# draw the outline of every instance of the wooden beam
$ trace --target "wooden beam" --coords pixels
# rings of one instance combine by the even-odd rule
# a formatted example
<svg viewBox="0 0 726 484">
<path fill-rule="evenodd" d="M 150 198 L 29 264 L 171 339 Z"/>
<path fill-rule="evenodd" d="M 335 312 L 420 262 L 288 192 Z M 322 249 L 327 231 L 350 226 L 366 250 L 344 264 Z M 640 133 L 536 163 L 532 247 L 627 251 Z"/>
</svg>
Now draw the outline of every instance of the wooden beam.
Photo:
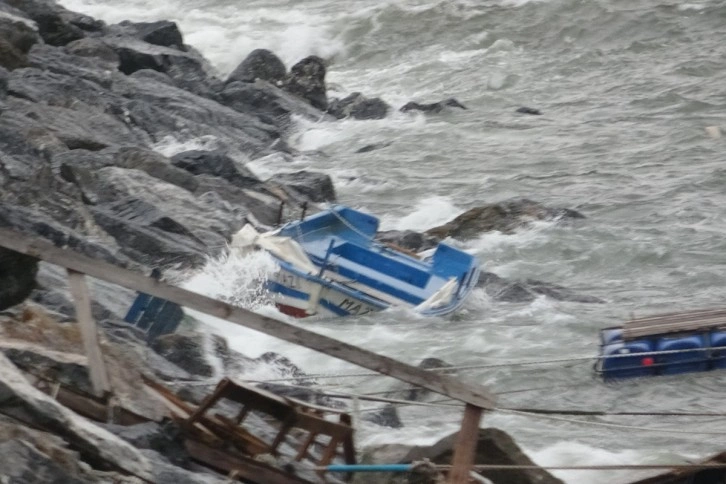
<svg viewBox="0 0 726 484">
<path fill-rule="evenodd" d="M 200 294 L 167 284 L 106 262 L 90 258 L 73 251 L 59 248 L 46 240 L 17 233 L 6 228 L 0 228 L 0 245 L 24 254 L 30 255 L 54 264 L 137 291 L 159 297 L 206 314 L 214 316 L 286 341 L 309 348 L 322 353 L 395 378 L 484 409 L 494 408 L 495 399 L 484 386 L 473 384 L 466 384 L 451 376 L 427 371 L 317 333 L 216 300 Z"/>
<path fill-rule="evenodd" d="M 452 467 L 449 474 L 447 482 L 450 484 L 466 484 L 469 482 L 470 472 L 473 465 L 476 452 L 479 430 L 479 426 L 483 409 L 472 405 L 467 404 L 465 408 L 460 430 L 457 436 L 452 461 Z"/>
<path fill-rule="evenodd" d="M 111 389 L 98 340 L 97 328 L 92 316 L 90 294 L 83 274 L 70 268 L 67 272 L 70 291 L 75 302 L 76 316 L 88 361 L 88 366 L 92 385 L 96 396 L 102 397 L 108 394 Z"/>
</svg>

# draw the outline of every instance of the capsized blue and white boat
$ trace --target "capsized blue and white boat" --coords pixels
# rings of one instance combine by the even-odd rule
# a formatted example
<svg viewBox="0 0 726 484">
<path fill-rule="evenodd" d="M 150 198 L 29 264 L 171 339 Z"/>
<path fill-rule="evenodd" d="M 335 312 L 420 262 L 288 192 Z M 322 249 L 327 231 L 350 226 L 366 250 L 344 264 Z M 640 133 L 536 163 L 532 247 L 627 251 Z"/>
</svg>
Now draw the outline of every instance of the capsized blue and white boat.
<svg viewBox="0 0 726 484">
<path fill-rule="evenodd" d="M 451 313 L 459 308 L 475 286 L 479 275 L 479 263 L 474 256 L 441 242 L 429 257 L 420 258 L 374 240 L 380 222 L 376 217 L 341 205 L 337 205 L 298 221 L 291 222 L 274 231 L 259 233 L 249 224 L 233 237 L 232 248 L 243 250 L 252 246 L 268 251 L 276 259 L 279 269 L 266 284 L 280 312 L 299 318 L 315 315 L 327 317 L 358 315 L 394 307 L 410 308 L 426 316 L 439 316 Z"/>
</svg>

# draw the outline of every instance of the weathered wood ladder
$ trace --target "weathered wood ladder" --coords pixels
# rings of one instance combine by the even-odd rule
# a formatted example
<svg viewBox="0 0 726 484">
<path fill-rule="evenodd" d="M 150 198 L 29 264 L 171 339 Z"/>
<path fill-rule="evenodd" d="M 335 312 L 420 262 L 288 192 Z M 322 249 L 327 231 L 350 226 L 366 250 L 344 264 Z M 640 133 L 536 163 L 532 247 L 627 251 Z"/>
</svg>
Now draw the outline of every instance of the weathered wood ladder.
<svg viewBox="0 0 726 484">
<path fill-rule="evenodd" d="M 110 392 L 110 386 L 97 337 L 97 329 L 91 315 L 90 294 L 85 279 L 86 275 L 167 300 L 189 308 L 325 354 L 359 366 L 435 392 L 460 401 L 466 404 L 448 478 L 448 483 L 459 484 L 468 482 L 475 454 L 479 427 L 483 411 L 494 408 L 494 397 L 484 386 L 467 384 L 449 375 L 433 373 L 311 331 L 252 312 L 200 294 L 167 284 L 106 262 L 90 258 L 74 251 L 57 247 L 48 241 L 16 232 L 6 228 L 0 228 L 0 246 L 28 255 L 65 268 L 68 272 L 70 289 L 75 301 L 77 317 L 89 363 L 89 370 L 95 391 L 100 395 Z"/>
</svg>

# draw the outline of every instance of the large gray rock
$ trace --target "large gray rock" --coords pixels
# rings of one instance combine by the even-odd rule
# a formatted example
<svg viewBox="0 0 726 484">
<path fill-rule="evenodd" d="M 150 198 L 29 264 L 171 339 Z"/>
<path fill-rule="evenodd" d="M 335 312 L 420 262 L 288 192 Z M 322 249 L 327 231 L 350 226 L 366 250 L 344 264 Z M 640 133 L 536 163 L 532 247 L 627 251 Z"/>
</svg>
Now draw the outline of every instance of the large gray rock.
<svg viewBox="0 0 726 484">
<path fill-rule="evenodd" d="M 498 301 L 511 302 L 530 302 L 538 297 L 543 295 L 556 300 L 586 303 L 605 303 L 602 299 L 592 296 L 578 294 L 570 289 L 554 284 L 532 279 L 528 279 L 524 281 L 510 281 L 490 272 L 482 272 L 477 283 L 477 287 L 482 287 L 490 297 Z"/>
<path fill-rule="evenodd" d="M 84 484 L 89 481 L 72 474 L 55 462 L 46 454 L 21 439 L 13 439 L 0 442 L 0 481 L 10 484 L 35 483 L 54 484 Z"/>
<path fill-rule="evenodd" d="M 23 13 L 11 8 L 4 9 L 0 9 L 0 65 L 12 70 L 18 68 L 27 66 L 27 54 L 32 46 L 41 40 L 34 23 L 25 17 Z"/>
<path fill-rule="evenodd" d="M 219 363 L 221 354 L 225 353 L 227 349 L 226 341 L 219 337 L 197 332 L 182 332 L 174 334 L 163 335 L 155 339 L 151 344 L 152 349 L 174 364 L 194 375 L 209 377 L 217 375 L 217 369 L 207 355 L 209 353 L 214 354 Z"/>
<path fill-rule="evenodd" d="M 113 30 L 117 29 L 126 34 L 137 38 L 147 43 L 165 47 L 169 47 L 184 51 L 183 37 L 176 23 L 164 20 L 153 22 L 136 22 L 124 21 L 116 25 L 109 27 Z"/>
<path fill-rule="evenodd" d="M 258 79 L 270 82 L 274 84 L 283 80 L 286 74 L 286 69 L 282 61 L 272 52 L 266 49 L 255 49 L 242 61 L 228 77 L 227 84 L 235 81 L 248 82 L 253 82 Z"/>
<path fill-rule="evenodd" d="M 334 99 L 329 103 L 328 112 L 337 118 L 341 119 L 350 117 L 354 119 L 366 120 L 375 119 L 382 119 L 387 116 L 390 106 L 379 98 L 368 98 L 357 91 L 342 99 Z"/>
<path fill-rule="evenodd" d="M 264 80 L 258 79 L 253 83 L 235 81 L 226 85 L 224 90 L 220 92 L 220 102 L 240 112 L 254 114 L 268 123 L 276 126 L 285 131 L 290 126 L 290 115 L 295 114 L 300 115 L 312 120 L 334 120 L 335 118 L 326 114 L 299 97 L 289 93 Z"/>
<path fill-rule="evenodd" d="M 451 462 L 458 433 L 454 433 L 440 440 L 431 446 L 410 446 L 398 444 L 386 445 L 367 451 L 363 460 L 373 462 L 393 462 L 408 463 L 421 461 L 428 459 L 435 464 L 449 465 Z M 493 428 L 479 429 L 476 454 L 473 462 L 483 465 L 490 464 L 515 465 L 531 466 L 535 465 L 510 436 L 501 430 Z M 542 469 L 507 470 L 499 470 L 493 469 L 478 472 L 495 484 L 563 484 L 563 482 Z M 378 482 L 391 484 L 405 482 L 406 476 L 396 475 L 381 475 Z M 429 480 L 424 482 L 434 484 L 434 480 Z"/>
<path fill-rule="evenodd" d="M 505 233 L 511 233 L 518 228 L 525 226 L 529 222 L 539 220 L 549 220 L 580 219 L 585 217 L 575 210 L 560 208 L 549 208 L 540 203 L 525 199 L 515 199 L 493 204 L 489 204 L 471 209 L 444 225 L 427 230 L 426 234 L 442 239 L 449 237 L 464 239 L 475 237 L 483 233 L 496 230 Z"/>
<path fill-rule="evenodd" d="M 305 199 L 315 202 L 335 202 L 337 198 L 333 184 L 330 176 L 322 173 L 303 171 L 277 174 L 267 181 L 277 183 L 295 191 L 297 194 Z"/>
<path fill-rule="evenodd" d="M 324 60 L 316 56 L 308 56 L 292 66 L 288 74 L 282 84 L 283 89 L 307 101 L 315 108 L 325 111 L 328 107 L 325 79 L 326 69 Z"/>
<path fill-rule="evenodd" d="M 0 311 L 20 303 L 27 298 L 36 286 L 36 276 L 38 269 L 38 261 L 36 258 L 19 253 L 9 249 L 0 248 L 0 286 Z"/>
<path fill-rule="evenodd" d="M 233 159 L 224 153 L 212 151 L 191 150 L 174 155 L 171 159 L 173 165 L 189 172 L 194 175 L 206 174 L 225 179 L 233 185 L 241 188 L 258 186 L 261 182 L 254 174 L 243 165 L 238 163 Z"/>
<path fill-rule="evenodd" d="M 153 472 L 149 461 L 130 445 L 107 431 L 96 426 L 61 405 L 49 396 L 34 388 L 5 356 L 0 355 L 0 412 L 11 417 L 16 418 L 36 428 L 50 430 L 68 442 L 71 447 L 79 451 L 82 459 L 95 464 L 103 464 L 112 466 L 153 482 Z"/>
<path fill-rule="evenodd" d="M 73 19 L 82 17 L 76 15 L 54 2 L 39 0 L 6 0 L 6 3 L 21 11 L 37 24 L 38 30 L 45 43 L 55 46 L 61 46 L 85 36 L 85 32 L 78 26 L 74 24 Z"/>
</svg>

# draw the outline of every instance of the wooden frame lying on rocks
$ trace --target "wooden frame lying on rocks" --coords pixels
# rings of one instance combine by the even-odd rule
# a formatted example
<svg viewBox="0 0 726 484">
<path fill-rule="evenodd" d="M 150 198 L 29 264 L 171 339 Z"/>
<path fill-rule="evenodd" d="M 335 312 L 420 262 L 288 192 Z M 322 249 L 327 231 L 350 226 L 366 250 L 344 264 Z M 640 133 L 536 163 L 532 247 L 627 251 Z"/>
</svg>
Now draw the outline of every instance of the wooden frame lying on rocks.
<svg viewBox="0 0 726 484">
<path fill-rule="evenodd" d="M 494 408 L 494 397 L 484 386 L 467 384 L 449 375 L 430 372 L 317 333 L 272 318 L 266 317 L 212 298 L 174 286 L 100 260 L 93 259 L 71 250 L 60 248 L 46 240 L 16 232 L 7 228 L 0 228 L 0 246 L 64 267 L 76 281 L 76 285 L 86 275 L 167 300 L 203 313 L 211 315 L 305 347 L 449 397 L 467 403 L 448 479 L 450 483 L 467 483 L 476 448 L 475 431 L 479 426 L 483 410 Z M 101 394 L 107 391 L 100 349 L 95 338 L 96 328 L 90 317 L 78 322 L 90 327 L 94 335 L 89 335 L 87 350 L 90 369 L 97 375 L 92 378 L 96 392 Z M 83 307 L 90 305 L 90 300 L 81 292 L 74 294 L 79 315 L 91 313 Z"/>
</svg>

